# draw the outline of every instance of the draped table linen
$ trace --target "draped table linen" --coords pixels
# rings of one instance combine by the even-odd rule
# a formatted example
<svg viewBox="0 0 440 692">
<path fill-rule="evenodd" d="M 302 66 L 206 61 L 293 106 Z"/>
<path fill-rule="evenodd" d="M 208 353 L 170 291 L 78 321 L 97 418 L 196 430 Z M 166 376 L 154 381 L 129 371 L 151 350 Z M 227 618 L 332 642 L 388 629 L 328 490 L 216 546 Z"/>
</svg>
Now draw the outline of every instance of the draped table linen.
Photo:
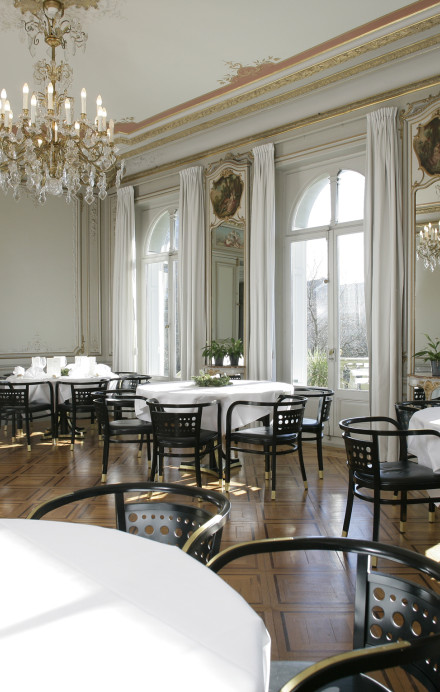
<svg viewBox="0 0 440 692">
<path fill-rule="evenodd" d="M 178 548 L 103 527 L 43 520 L 0 519 L 0 551 L 3 557 L 0 597 L 2 617 L 2 682 L 7 692 L 21 692 L 27 689 L 73 692 L 83 689 L 115 692 L 123 689 L 225 692 L 262 692 L 268 689 L 270 638 L 262 620 L 238 593 L 213 572 Z"/>
<path fill-rule="evenodd" d="M 136 393 L 149 399 L 153 398 L 164 404 L 193 404 L 204 403 L 216 400 L 220 403 L 222 431 L 225 435 L 226 425 L 226 417 L 229 406 L 236 401 L 243 400 L 259 402 L 273 402 L 282 394 L 294 394 L 294 388 L 292 384 L 281 382 L 246 380 L 233 380 L 229 385 L 222 387 L 198 387 L 193 381 L 152 383 L 138 386 Z M 245 406 L 236 408 L 233 420 L 233 427 L 239 427 L 253 422 L 271 411 L 260 407 Z M 217 430 L 217 412 L 213 406 L 207 411 L 203 411 L 202 422 L 203 429 Z M 150 420 L 150 414 L 148 404 L 136 399 L 135 408 L 137 417 L 143 420 Z"/>
<path fill-rule="evenodd" d="M 435 473 L 440 473 L 440 438 L 433 436 L 410 436 L 408 439 L 408 451 L 416 456 L 419 463 L 432 469 Z M 410 420 L 409 425 L 409 429 L 432 429 L 440 432 L 440 407 L 433 406 L 422 409 L 414 413 Z"/>
</svg>

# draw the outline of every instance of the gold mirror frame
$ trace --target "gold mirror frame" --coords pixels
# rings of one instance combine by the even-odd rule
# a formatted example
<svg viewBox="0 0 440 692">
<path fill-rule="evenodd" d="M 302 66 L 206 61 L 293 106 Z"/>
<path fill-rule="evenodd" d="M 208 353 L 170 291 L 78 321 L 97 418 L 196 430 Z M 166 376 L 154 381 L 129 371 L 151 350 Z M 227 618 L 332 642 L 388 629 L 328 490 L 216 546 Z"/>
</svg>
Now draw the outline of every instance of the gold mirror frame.
<svg viewBox="0 0 440 692">
<path fill-rule="evenodd" d="M 440 265 L 432 272 L 424 267 L 422 260 L 416 258 L 417 233 L 430 221 L 438 225 L 440 218 L 440 94 L 410 104 L 400 115 L 403 128 L 403 159 L 406 182 L 404 189 L 404 221 L 406 225 L 407 265 L 406 299 L 407 309 L 407 359 L 403 372 L 408 374 L 408 385 L 413 386 L 418 382 L 409 376 L 416 372 L 414 353 L 426 347 L 425 331 L 432 337 L 440 336 L 440 315 L 437 321 L 428 316 L 440 314 L 434 305 L 440 292 Z M 435 155 L 438 151 L 438 165 Z M 430 364 L 426 364 L 427 371 Z"/>
<path fill-rule="evenodd" d="M 244 347 L 244 361 L 246 365 L 248 305 L 249 207 L 249 178 L 250 160 L 249 156 L 237 157 L 230 154 L 220 161 L 213 164 L 206 170 L 206 220 L 207 238 L 206 269 L 208 305 L 208 341 L 214 340 L 222 342 L 230 338 L 242 338 Z"/>
</svg>

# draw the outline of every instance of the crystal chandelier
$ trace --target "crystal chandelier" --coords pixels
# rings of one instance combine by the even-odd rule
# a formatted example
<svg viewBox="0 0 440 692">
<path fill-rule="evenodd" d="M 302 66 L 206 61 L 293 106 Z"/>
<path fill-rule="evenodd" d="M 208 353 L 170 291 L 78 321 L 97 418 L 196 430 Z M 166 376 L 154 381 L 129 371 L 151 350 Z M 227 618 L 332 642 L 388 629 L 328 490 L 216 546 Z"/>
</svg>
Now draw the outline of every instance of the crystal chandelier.
<svg viewBox="0 0 440 692">
<path fill-rule="evenodd" d="M 84 199 L 89 204 L 93 203 L 95 190 L 102 201 L 106 197 L 108 186 L 115 184 L 118 188 L 123 174 L 123 165 L 117 160 L 117 150 L 114 144 L 114 122 L 110 119 L 107 127 L 107 114 L 98 95 L 96 116 L 91 123 L 87 118 L 85 88 L 81 92 L 81 116 L 75 120 L 74 101 L 67 91 L 72 81 L 73 71 L 67 63 L 62 61 L 57 65 L 55 59 L 55 50 L 59 47 L 66 50 L 67 40 L 71 43 L 73 53 L 78 46 L 84 48 L 87 37 L 77 21 L 63 19 L 64 3 L 57 0 L 45 0 L 40 11 L 32 14 L 32 18 L 24 23 L 31 50 L 38 44 L 42 35 L 51 52 L 51 61 L 41 60 L 34 65 L 34 79 L 41 89 L 30 96 L 28 84 L 23 85 L 23 100 L 22 111 L 15 123 L 5 89 L 1 90 L 0 141 L 0 186 L 5 193 L 11 190 L 17 200 L 24 185 L 27 193 L 43 204 L 46 200 L 47 194 L 60 195 L 64 192 L 68 202 L 77 197 L 81 189 L 85 188 Z"/>
<path fill-rule="evenodd" d="M 434 271 L 437 264 L 440 264 L 440 234 L 438 229 L 430 223 L 419 232 L 416 253 L 417 259 L 422 259 L 425 268 Z"/>
</svg>

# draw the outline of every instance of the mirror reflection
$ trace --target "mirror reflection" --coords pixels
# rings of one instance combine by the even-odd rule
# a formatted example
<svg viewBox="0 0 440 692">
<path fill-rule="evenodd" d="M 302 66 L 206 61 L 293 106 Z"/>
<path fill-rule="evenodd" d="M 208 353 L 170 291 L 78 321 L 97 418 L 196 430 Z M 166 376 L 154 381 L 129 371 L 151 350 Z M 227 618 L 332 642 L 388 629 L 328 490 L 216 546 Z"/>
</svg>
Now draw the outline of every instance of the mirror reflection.
<svg viewBox="0 0 440 692">
<path fill-rule="evenodd" d="M 419 256 L 415 263 L 415 292 L 414 315 L 414 347 L 415 352 L 426 348 L 426 333 L 432 337 L 440 336 L 440 320 L 438 308 L 438 297 L 440 293 L 440 267 L 438 263 L 433 270 L 426 268 L 423 258 Z M 425 233 L 424 228 L 430 223 L 438 229 L 440 217 L 440 186 L 438 182 L 426 188 L 417 190 L 416 195 L 416 212 L 415 235 L 416 252 L 420 242 L 420 232 Z M 421 361 L 416 363 L 416 370 L 426 369 L 426 365 Z"/>
<path fill-rule="evenodd" d="M 213 229 L 211 235 L 211 292 L 212 302 L 211 339 L 219 341 L 231 338 L 244 340 L 244 264 L 245 230 L 244 223 L 237 223 L 228 221 Z"/>
</svg>

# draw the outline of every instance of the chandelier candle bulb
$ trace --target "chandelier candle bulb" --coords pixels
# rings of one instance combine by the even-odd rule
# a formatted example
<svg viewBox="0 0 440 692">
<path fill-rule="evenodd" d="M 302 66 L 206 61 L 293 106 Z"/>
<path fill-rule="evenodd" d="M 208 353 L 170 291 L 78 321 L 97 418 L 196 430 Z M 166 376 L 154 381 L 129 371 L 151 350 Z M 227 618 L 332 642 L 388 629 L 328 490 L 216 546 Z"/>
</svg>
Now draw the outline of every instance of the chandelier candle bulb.
<svg viewBox="0 0 440 692">
<path fill-rule="evenodd" d="M 4 115 L 5 111 L 5 106 L 7 95 L 5 88 L 4 90 L 3 88 L 0 95 L 1 101 L 1 114 Z"/>
<path fill-rule="evenodd" d="M 107 112 L 105 107 L 102 108 L 103 127 L 103 131 L 105 131 L 107 127 L 107 121 L 106 123 L 107 117 Z"/>
<path fill-rule="evenodd" d="M 97 117 L 99 118 L 101 106 L 102 106 L 102 98 L 99 94 L 96 100 L 97 110 Z"/>
<path fill-rule="evenodd" d="M 110 119 L 109 124 L 109 140 L 111 144 L 114 140 L 114 120 L 112 119 Z"/>
<path fill-rule="evenodd" d="M 68 125 L 71 125 L 71 110 L 70 99 L 66 97 L 65 102 L 66 121 Z"/>
<path fill-rule="evenodd" d="M 28 110 L 28 103 L 29 87 L 27 83 L 25 83 L 23 87 L 23 110 L 26 111 Z"/>
<path fill-rule="evenodd" d="M 48 110 L 53 110 L 54 106 L 53 97 L 54 90 L 52 82 L 50 82 L 47 89 L 48 97 Z"/>
<path fill-rule="evenodd" d="M 54 124 L 54 142 L 57 143 L 58 139 L 58 126 L 56 122 Z"/>
<path fill-rule="evenodd" d="M 79 138 L 80 130 L 80 123 L 77 121 L 76 120 L 74 126 L 75 132 L 75 136 L 76 134 Z"/>
<path fill-rule="evenodd" d="M 33 93 L 31 99 L 31 124 L 33 125 L 35 124 L 36 116 L 36 111 L 37 99 L 35 93 Z"/>
<path fill-rule="evenodd" d="M 81 91 L 81 114 L 85 116 L 86 114 L 86 90 L 84 87 Z"/>
</svg>

